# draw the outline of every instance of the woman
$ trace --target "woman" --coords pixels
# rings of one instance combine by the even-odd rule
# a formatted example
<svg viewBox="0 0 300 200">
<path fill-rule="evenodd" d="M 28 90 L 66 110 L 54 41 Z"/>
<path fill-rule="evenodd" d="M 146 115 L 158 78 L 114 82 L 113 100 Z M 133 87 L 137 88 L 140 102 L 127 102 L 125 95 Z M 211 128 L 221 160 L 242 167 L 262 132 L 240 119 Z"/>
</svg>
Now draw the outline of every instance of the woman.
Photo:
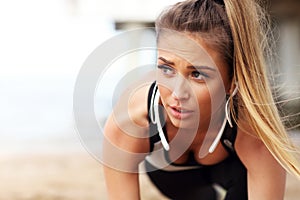
<svg viewBox="0 0 300 200">
<path fill-rule="evenodd" d="M 299 161 L 296 156 L 297 150 L 290 141 L 278 114 L 267 79 L 263 54 L 265 50 L 262 46 L 265 39 L 265 34 L 260 26 L 261 22 L 260 7 L 250 0 L 199 0 L 187 0 L 176 4 L 165 10 L 156 21 L 158 54 L 156 82 L 149 84 L 143 84 L 130 93 L 128 102 L 120 102 L 106 123 L 104 149 L 104 169 L 109 199 L 139 199 L 138 164 L 143 161 L 149 177 L 162 193 L 172 199 L 217 199 L 223 195 L 226 199 L 275 200 L 284 198 L 286 171 L 300 177 Z"/>
</svg>

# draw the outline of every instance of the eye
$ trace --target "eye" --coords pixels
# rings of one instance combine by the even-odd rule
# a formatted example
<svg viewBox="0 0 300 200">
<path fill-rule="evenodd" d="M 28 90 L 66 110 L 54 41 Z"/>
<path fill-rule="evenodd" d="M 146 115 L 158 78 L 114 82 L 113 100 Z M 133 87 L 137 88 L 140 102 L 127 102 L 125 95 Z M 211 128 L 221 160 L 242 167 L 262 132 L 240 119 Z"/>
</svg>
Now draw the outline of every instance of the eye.
<svg viewBox="0 0 300 200">
<path fill-rule="evenodd" d="M 205 80 L 203 79 L 210 77 L 208 75 L 202 72 L 198 71 L 194 71 L 191 73 L 191 77 L 194 79 L 199 80 Z"/>
<path fill-rule="evenodd" d="M 165 76 L 172 76 L 176 74 L 176 72 L 172 67 L 165 65 L 158 65 L 158 67 Z"/>
</svg>

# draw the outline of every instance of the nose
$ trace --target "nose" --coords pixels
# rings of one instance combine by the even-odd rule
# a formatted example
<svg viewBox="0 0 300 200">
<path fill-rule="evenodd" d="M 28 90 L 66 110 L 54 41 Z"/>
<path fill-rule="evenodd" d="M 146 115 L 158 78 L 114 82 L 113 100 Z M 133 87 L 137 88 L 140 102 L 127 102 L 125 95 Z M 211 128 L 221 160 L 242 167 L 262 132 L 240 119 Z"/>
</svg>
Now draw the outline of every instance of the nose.
<svg viewBox="0 0 300 200">
<path fill-rule="evenodd" d="M 190 96 L 189 91 L 188 81 L 183 77 L 182 76 L 178 76 L 176 79 L 173 91 L 172 92 L 172 97 L 177 100 L 179 101 L 183 101 L 188 100 Z"/>
</svg>

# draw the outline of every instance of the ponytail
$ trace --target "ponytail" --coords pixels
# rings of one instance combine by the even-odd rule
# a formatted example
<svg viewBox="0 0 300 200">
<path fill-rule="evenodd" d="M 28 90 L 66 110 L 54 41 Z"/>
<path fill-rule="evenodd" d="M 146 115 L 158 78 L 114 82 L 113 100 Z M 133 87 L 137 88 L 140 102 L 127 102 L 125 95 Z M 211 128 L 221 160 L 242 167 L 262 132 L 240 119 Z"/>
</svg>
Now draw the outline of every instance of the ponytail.
<svg viewBox="0 0 300 200">
<path fill-rule="evenodd" d="M 265 145 L 274 157 L 288 172 L 293 174 L 300 179 L 300 165 L 298 156 L 300 151 L 296 147 L 290 140 L 282 122 L 274 101 L 266 73 L 266 65 L 264 57 L 265 48 L 268 48 L 266 41 L 266 33 L 263 27 L 259 26 L 267 24 L 262 16 L 262 9 L 254 2 L 250 0 L 224 0 L 225 8 L 231 29 L 233 41 L 233 82 L 238 82 L 239 86 L 238 101 L 239 120 L 235 116 L 234 118 L 237 122 L 238 126 L 243 130 L 247 130 L 239 121 L 247 121 L 256 135 Z"/>
</svg>

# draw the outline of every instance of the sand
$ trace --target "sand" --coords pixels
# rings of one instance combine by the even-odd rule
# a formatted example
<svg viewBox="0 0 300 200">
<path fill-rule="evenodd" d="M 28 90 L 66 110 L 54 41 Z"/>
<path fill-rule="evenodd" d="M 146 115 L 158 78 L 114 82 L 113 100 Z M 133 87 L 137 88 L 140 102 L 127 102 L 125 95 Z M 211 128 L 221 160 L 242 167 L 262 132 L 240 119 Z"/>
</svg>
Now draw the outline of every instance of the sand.
<svg viewBox="0 0 300 200">
<path fill-rule="evenodd" d="M 105 182 L 103 178 L 102 165 L 87 153 L 83 151 L 82 152 L 46 153 L 4 154 L 0 154 L 0 186 L 1 190 L 0 195 L 0 200 L 106 200 Z M 147 200 L 168 199 L 162 197 L 149 181 L 146 175 L 140 175 L 141 185 L 142 200 Z M 286 193 L 286 200 L 300 200 L 300 182 L 289 176 L 288 179 Z"/>
</svg>

